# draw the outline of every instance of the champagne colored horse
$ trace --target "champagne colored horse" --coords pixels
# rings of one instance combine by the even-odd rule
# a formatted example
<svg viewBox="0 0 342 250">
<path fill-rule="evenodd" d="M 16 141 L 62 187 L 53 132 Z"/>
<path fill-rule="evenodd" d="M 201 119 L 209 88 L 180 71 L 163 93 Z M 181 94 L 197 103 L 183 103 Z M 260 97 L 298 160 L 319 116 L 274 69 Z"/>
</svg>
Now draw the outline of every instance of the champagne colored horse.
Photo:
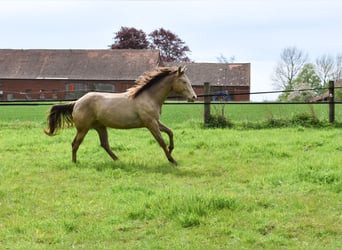
<svg viewBox="0 0 342 250">
<path fill-rule="evenodd" d="M 153 71 L 145 73 L 136 81 L 136 85 L 123 93 L 100 93 L 92 92 L 88 93 L 76 101 L 68 104 L 63 104 L 53 105 L 48 116 L 48 127 L 44 132 L 50 136 L 55 135 L 59 128 L 71 126 L 73 123 L 78 131 L 72 143 L 72 161 L 76 163 L 76 154 L 78 149 L 89 129 L 95 129 L 99 136 L 101 145 L 114 161 L 118 159 L 109 146 L 108 138 L 107 127 L 122 129 L 138 128 L 145 127 L 150 130 L 152 134 L 164 151 L 169 161 L 176 165 L 178 164 L 171 155 L 174 145 L 172 131 L 159 121 L 161 110 L 161 106 L 171 91 L 182 95 L 190 101 L 194 101 L 197 97 L 188 78 L 184 72 L 185 68 L 159 67 Z M 165 132 L 169 137 L 169 147 L 167 148 L 166 144 L 160 132 Z"/>
</svg>

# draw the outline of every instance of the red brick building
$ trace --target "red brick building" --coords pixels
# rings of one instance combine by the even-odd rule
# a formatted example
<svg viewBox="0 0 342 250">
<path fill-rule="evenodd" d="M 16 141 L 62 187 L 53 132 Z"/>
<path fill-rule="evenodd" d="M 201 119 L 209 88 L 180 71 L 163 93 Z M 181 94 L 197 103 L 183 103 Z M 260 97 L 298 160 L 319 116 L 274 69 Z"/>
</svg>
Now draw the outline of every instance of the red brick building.
<svg viewBox="0 0 342 250">
<path fill-rule="evenodd" d="M 51 50 L 22 50 L 0 49 L 0 101 L 33 100 L 70 100 L 77 99 L 88 91 L 122 92 L 133 85 L 136 79 L 143 73 L 163 64 L 160 60 L 159 50 Z M 216 94 L 218 98 L 235 101 L 249 101 L 250 81 L 250 63 L 223 64 L 215 63 L 187 63 L 187 74 L 190 79 L 197 94 L 203 94 L 203 82 L 211 82 L 211 93 Z M 227 96 L 220 96 L 221 92 Z"/>
<path fill-rule="evenodd" d="M 249 96 L 250 88 L 250 63 L 230 63 L 226 64 L 220 63 L 192 63 L 186 64 L 187 68 L 186 73 L 190 79 L 193 85 L 195 92 L 199 95 L 203 94 L 203 86 L 204 82 L 209 82 L 211 87 L 210 88 L 210 92 L 214 95 L 213 98 L 215 100 L 238 101 L 249 101 L 250 95 Z"/>
<path fill-rule="evenodd" d="M 160 56 L 158 50 L 111 50 L 106 50 L 0 50 L 0 100 L 4 101 L 19 100 L 66 100 L 77 99 L 85 93 L 91 91 L 118 92 L 122 92 L 133 85 L 135 80 L 144 72 L 152 69 L 160 65 Z"/>
</svg>

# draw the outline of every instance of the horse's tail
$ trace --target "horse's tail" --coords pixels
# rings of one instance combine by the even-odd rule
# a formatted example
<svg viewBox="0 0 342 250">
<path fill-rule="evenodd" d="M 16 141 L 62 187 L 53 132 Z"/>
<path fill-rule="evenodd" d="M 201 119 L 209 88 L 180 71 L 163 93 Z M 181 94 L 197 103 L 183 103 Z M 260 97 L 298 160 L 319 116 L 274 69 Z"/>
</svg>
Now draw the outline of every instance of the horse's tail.
<svg viewBox="0 0 342 250">
<path fill-rule="evenodd" d="M 73 122 L 72 117 L 72 113 L 74 108 L 75 102 L 68 104 L 59 104 L 53 105 L 48 115 L 47 120 L 48 124 L 48 128 L 44 130 L 45 134 L 51 136 L 55 135 L 58 130 L 65 127 L 69 127 L 72 126 Z"/>
</svg>

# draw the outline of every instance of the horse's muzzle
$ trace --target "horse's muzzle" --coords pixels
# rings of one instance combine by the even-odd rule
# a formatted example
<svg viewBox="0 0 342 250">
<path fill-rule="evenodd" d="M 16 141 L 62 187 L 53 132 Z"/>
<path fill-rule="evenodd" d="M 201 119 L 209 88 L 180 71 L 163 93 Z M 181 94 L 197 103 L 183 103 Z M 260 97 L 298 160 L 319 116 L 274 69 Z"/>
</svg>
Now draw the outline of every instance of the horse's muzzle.
<svg viewBox="0 0 342 250">
<path fill-rule="evenodd" d="M 197 98 L 197 96 L 195 95 L 193 96 L 191 97 L 193 98 L 188 98 L 188 102 L 194 102 Z"/>
</svg>

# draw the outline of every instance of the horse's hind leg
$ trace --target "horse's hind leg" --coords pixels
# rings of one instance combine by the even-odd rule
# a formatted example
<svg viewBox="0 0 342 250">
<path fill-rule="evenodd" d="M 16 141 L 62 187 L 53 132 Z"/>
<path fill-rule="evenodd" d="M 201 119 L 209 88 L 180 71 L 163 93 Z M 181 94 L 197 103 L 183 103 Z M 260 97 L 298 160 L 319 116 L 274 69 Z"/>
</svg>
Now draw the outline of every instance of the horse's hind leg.
<svg viewBox="0 0 342 250">
<path fill-rule="evenodd" d="M 95 129 L 98 133 L 100 140 L 101 145 L 105 150 L 111 157 L 113 160 L 117 160 L 118 158 L 113 152 L 110 147 L 108 140 L 108 135 L 107 128 L 102 126 L 100 127 L 96 127 Z"/>
<path fill-rule="evenodd" d="M 72 160 L 75 164 L 76 162 L 76 157 L 77 151 L 79 147 L 82 142 L 88 131 L 88 129 L 84 129 L 86 130 L 77 130 L 77 133 L 72 143 Z"/>
</svg>

